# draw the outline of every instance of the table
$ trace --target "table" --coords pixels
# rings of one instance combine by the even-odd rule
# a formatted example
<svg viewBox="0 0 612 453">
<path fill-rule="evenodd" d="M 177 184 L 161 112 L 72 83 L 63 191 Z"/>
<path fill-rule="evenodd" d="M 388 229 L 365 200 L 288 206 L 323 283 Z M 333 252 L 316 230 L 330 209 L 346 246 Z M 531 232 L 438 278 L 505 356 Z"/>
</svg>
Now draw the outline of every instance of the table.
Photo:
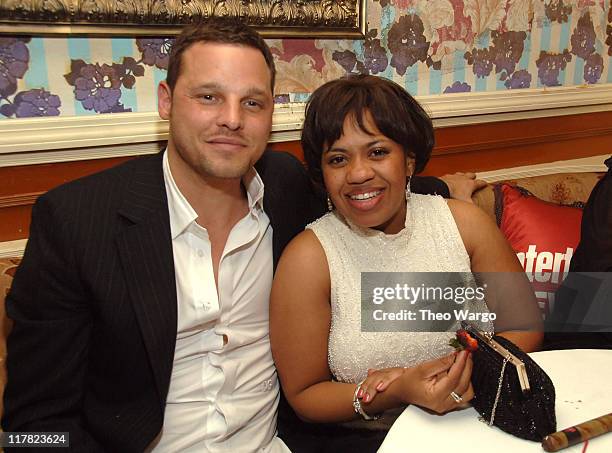
<svg viewBox="0 0 612 453">
<path fill-rule="evenodd" d="M 413 452 L 464 452 L 477 453 L 536 452 L 540 453 L 544 451 L 539 443 L 516 438 L 495 427 L 490 427 L 478 420 L 478 414 L 472 407 L 440 416 L 428 413 L 415 406 L 408 406 L 393 425 L 380 448 L 378 453 Z M 560 430 L 605 414 L 612 412 L 612 350 L 583 350 L 540 351 L 529 355 L 547 372 L 556 387 L 556 405 L 557 429 Z M 587 453 L 612 453 L 612 432 L 589 441 Z M 580 453 L 583 447 L 582 443 L 560 451 L 566 453 Z"/>
</svg>

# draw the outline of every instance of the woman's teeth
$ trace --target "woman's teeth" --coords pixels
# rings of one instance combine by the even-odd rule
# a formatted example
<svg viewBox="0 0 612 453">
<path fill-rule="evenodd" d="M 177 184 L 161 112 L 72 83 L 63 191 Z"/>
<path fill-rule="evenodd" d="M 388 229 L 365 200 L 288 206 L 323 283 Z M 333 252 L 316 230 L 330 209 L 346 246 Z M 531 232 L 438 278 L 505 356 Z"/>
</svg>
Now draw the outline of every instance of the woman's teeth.
<svg viewBox="0 0 612 453">
<path fill-rule="evenodd" d="M 380 191 L 376 191 L 358 194 L 353 195 L 349 195 L 349 198 L 353 200 L 367 200 L 375 197 L 381 194 L 383 192 L 379 190 Z"/>
</svg>

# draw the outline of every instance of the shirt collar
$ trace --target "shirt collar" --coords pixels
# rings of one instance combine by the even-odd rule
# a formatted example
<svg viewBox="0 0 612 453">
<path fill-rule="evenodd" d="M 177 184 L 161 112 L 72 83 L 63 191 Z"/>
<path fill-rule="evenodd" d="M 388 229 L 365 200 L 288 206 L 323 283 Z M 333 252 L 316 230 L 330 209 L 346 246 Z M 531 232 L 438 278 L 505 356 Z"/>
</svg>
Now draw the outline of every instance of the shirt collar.
<svg viewBox="0 0 612 453">
<path fill-rule="evenodd" d="M 242 181 L 247 193 L 249 208 L 250 211 L 255 214 L 259 211 L 263 211 L 264 184 L 260 176 L 253 166 L 243 177 Z"/>
<path fill-rule="evenodd" d="M 171 234 L 173 240 L 182 233 L 197 219 L 198 215 L 180 191 L 173 177 L 169 164 L 167 148 L 163 157 L 163 169 L 164 181 L 168 200 Z M 248 200 L 249 212 L 259 218 L 259 212 L 263 210 L 264 184 L 256 170 L 252 167 L 242 178 L 242 182 L 246 190 Z"/>
</svg>

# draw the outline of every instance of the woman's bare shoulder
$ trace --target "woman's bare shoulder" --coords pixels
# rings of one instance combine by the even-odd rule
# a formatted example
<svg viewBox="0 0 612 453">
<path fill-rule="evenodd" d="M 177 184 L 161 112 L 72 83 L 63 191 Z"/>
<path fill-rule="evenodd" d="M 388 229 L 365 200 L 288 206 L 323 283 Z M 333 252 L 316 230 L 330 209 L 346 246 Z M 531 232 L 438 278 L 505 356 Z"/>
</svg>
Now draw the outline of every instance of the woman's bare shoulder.
<svg viewBox="0 0 612 453">
<path fill-rule="evenodd" d="M 280 259 L 275 275 L 274 283 L 277 288 L 289 286 L 294 290 L 300 287 L 299 291 L 308 289 L 308 292 L 319 292 L 322 294 L 326 292 L 328 297 L 330 285 L 329 269 L 325 253 L 322 246 L 314 232 L 312 230 L 306 229 L 295 237 L 286 247 Z"/>
<path fill-rule="evenodd" d="M 469 203 L 465 201 L 453 199 L 446 199 L 447 204 L 452 214 L 455 221 L 459 227 L 475 227 L 496 228 L 496 226 L 488 215 L 480 208 L 472 203 Z"/>
<path fill-rule="evenodd" d="M 321 244 L 315 233 L 309 229 L 305 229 L 291 240 L 284 250 L 282 255 L 281 260 L 305 260 L 309 261 L 314 260 L 319 262 L 322 258 L 326 262 L 325 257 L 325 253 Z"/>
</svg>

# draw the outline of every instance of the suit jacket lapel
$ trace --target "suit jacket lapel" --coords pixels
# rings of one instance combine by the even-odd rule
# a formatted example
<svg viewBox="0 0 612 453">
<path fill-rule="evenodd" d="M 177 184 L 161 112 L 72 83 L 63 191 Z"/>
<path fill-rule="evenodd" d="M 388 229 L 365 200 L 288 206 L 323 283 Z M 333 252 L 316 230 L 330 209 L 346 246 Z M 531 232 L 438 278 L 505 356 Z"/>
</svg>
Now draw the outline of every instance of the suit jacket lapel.
<svg viewBox="0 0 612 453">
<path fill-rule="evenodd" d="M 177 326 L 177 300 L 169 217 L 162 168 L 162 153 L 140 161 L 132 183 L 119 214 L 128 220 L 127 225 L 117 239 L 118 251 L 126 277 L 129 292 L 154 374 L 160 398 L 160 404 L 165 405 L 173 364 Z"/>
<path fill-rule="evenodd" d="M 274 151 L 266 151 L 255 166 L 265 185 L 264 198 L 264 208 L 270 220 L 273 230 L 273 256 L 275 270 L 279 259 L 285 247 L 291 239 L 305 228 L 306 224 L 316 219 L 325 213 L 325 202 L 321 199 L 301 165 L 294 157 Z"/>
</svg>

